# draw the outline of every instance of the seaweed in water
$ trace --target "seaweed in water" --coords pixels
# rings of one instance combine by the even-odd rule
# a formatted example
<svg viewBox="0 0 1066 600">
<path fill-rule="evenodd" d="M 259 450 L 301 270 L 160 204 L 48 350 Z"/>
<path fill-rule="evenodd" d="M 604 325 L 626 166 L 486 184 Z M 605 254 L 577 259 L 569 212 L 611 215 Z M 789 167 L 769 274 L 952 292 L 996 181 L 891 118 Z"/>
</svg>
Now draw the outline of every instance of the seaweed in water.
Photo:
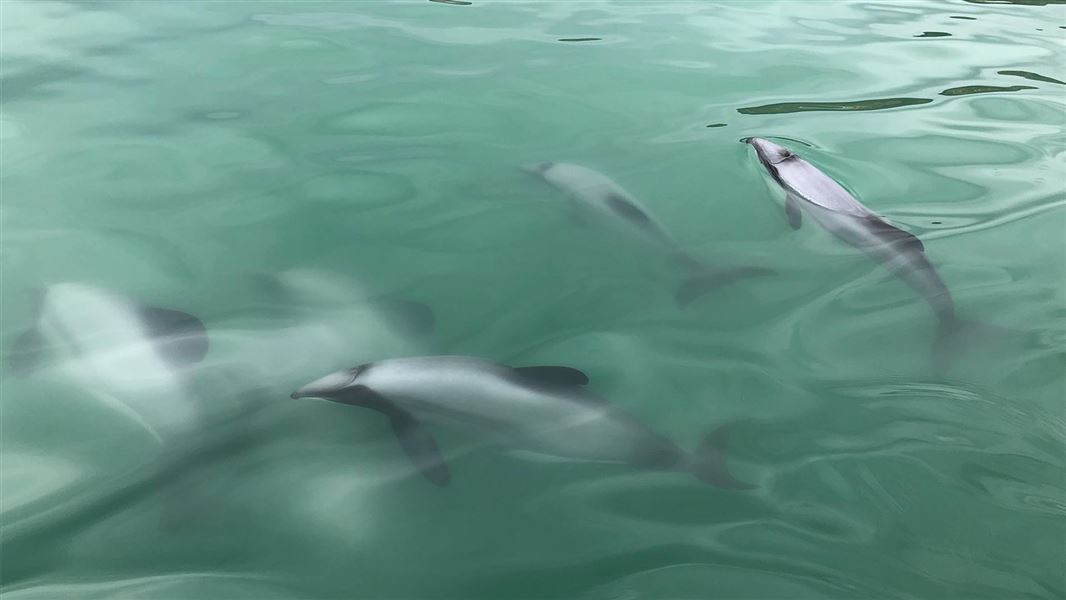
<svg viewBox="0 0 1066 600">
<path fill-rule="evenodd" d="M 1016 76 L 1036 81 L 1061 84 L 1066 85 L 1066 82 L 1031 72 L 1019 70 L 1001 70 L 996 73 L 1003 75 Z"/>
<path fill-rule="evenodd" d="M 972 86 L 965 86 L 947 89 L 939 93 L 940 95 L 949 96 L 955 96 L 975 94 L 1001 92 L 1010 92 L 1031 89 L 1039 89 L 1033 86 L 1015 85 L 1017 86 L 987 86 L 976 85 Z"/>
<path fill-rule="evenodd" d="M 780 103 L 751 107 L 747 107 L 736 109 L 740 114 L 774 114 L 813 111 L 858 111 L 881 110 L 928 103 L 933 101 L 929 98 L 889 98 L 854 101 L 830 102 L 796 102 Z"/>
</svg>

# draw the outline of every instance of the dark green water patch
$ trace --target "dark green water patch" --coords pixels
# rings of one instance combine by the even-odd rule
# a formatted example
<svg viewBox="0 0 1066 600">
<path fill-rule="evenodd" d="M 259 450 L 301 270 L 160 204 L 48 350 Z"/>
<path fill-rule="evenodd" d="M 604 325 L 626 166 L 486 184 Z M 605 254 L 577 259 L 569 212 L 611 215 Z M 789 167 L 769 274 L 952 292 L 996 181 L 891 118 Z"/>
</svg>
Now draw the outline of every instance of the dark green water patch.
<svg viewBox="0 0 1066 600">
<path fill-rule="evenodd" d="M 798 102 L 778 103 L 752 107 L 744 107 L 736 110 L 742 114 L 774 114 L 813 111 L 860 111 L 881 110 L 930 103 L 933 99 L 925 98 L 888 98 L 853 101 L 831 102 Z"/>
<path fill-rule="evenodd" d="M 725 123 L 714 123 L 706 125 L 707 128 L 713 128 L 724 127 L 728 125 Z"/>
<path fill-rule="evenodd" d="M 1044 82 L 1061 84 L 1066 85 L 1066 82 L 1031 72 L 1019 70 L 1002 70 L 997 72 L 998 74 L 1005 75 L 1022 77 L 1031 80 Z"/>
<path fill-rule="evenodd" d="M 966 86 L 950 88 L 939 93 L 940 95 L 949 96 L 956 96 L 985 93 L 1006 92 L 1011 92 L 1029 89 L 1039 89 L 1033 86 L 1015 85 L 1017 86 Z"/>
<path fill-rule="evenodd" d="M 974 17 L 965 16 L 954 15 L 949 17 L 955 19 L 968 20 L 976 20 L 976 18 Z"/>
<path fill-rule="evenodd" d="M 558 41 L 563 42 L 576 42 L 595 41 L 599 41 L 603 38 L 595 37 L 578 37 L 576 38 L 559 38 Z"/>
<path fill-rule="evenodd" d="M 931 31 L 927 31 L 913 37 L 920 38 L 928 38 L 945 37 L 949 37 L 952 35 L 945 32 Z"/>
<path fill-rule="evenodd" d="M 0 86 L 3 90 L 2 101 L 6 103 L 16 100 L 29 99 L 39 99 L 55 96 L 61 93 L 53 89 L 53 84 L 61 83 L 82 76 L 89 74 L 88 70 L 78 67 L 55 64 L 43 64 L 36 67 L 0 77 Z"/>
</svg>

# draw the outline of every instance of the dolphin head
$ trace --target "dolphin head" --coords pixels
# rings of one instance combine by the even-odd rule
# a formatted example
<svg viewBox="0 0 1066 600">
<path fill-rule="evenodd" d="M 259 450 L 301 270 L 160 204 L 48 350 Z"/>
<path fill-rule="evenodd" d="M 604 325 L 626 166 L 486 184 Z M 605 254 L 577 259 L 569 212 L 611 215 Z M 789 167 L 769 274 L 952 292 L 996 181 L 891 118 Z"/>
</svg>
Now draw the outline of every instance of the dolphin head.
<svg viewBox="0 0 1066 600">
<path fill-rule="evenodd" d="M 307 398 L 319 398 L 335 402 L 350 404 L 354 403 L 360 393 L 366 387 L 356 383 L 359 377 L 370 365 L 361 365 L 353 368 L 340 370 L 329 374 L 304 385 L 292 393 L 290 397 L 294 399 Z"/>
<path fill-rule="evenodd" d="M 789 149 L 763 138 L 751 137 L 742 139 L 741 141 L 749 144 L 754 147 L 761 162 L 767 165 L 774 165 L 780 163 L 796 155 Z"/>
<path fill-rule="evenodd" d="M 551 162 L 538 162 L 534 163 L 528 163 L 521 166 L 520 169 L 524 172 L 539 178 L 546 178 L 547 174 L 556 163 Z"/>
</svg>

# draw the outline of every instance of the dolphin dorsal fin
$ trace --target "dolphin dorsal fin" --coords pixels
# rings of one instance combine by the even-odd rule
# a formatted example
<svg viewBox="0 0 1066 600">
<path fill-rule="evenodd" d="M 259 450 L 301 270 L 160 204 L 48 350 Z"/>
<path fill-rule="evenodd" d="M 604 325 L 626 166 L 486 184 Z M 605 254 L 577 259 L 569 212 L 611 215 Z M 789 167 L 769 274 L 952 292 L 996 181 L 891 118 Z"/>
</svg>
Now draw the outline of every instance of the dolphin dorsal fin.
<svg viewBox="0 0 1066 600">
<path fill-rule="evenodd" d="M 375 299 L 372 303 L 402 330 L 418 336 L 425 336 L 433 332 L 435 325 L 435 319 L 434 312 L 428 305 L 418 302 L 395 297 L 382 297 Z"/>
<path fill-rule="evenodd" d="M 865 219 L 866 223 L 873 230 L 887 243 L 900 245 L 906 248 L 912 249 L 920 252 L 924 252 L 924 245 L 919 238 L 908 232 L 898 228 L 877 216 L 870 216 Z"/>
<path fill-rule="evenodd" d="M 642 209 L 627 198 L 620 194 L 611 192 L 605 199 L 611 209 L 637 226 L 645 228 L 651 226 L 651 219 Z"/>
<path fill-rule="evenodd" d="M 531 366 L 529 367 L 519 367 L 514 369 L 523 379 L 540 384 L 555 385 L 567 385 L 582 386 L 589 383 L 589 378 L 585 373 L 577 369 L 563 366 Z"/>
<path fill-rule="evenodd" d="M 149 306 L 138 307 L 141 319 L 149 334 L 157 343 L 157 348 L 167 359 L 180 366 L 190 365 L 202 361 L 208 350 L 208 340 L 206 328 L 201 320 L 191 314 L 178 310 Z"/>
</svg>

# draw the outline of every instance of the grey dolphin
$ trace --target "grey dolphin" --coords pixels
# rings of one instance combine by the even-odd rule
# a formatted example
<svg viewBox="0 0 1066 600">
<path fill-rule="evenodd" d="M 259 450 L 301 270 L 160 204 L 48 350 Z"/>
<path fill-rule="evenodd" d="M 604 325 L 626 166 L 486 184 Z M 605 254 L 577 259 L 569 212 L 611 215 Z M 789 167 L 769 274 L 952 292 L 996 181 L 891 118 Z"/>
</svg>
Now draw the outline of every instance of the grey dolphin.
<svg viewBox="0 0 1066 600">
<path fill-rule="evenodd" d="M 675 297 L 679 305 L 686 305 L 701 295 L 718 287 L 744 278 L 774 274 L 773 270 L 764 267 L 711 265 L 693 256 L 681 248 L 663 225 L 642 203 L 609 177 L 590 168 L 575 164 L 555 162 L 543 162 L 523 166 L 525 171 L 536 176 L 567 195 L 574 203 L 582 215 L 588 215 L 618 232 L 645 241 L 665 253 L 689 271 L 689 276 L 677 289 Z"/>
<path fill-rule="evenodd" d="M 939 324 L 937 341 L 938 359 L 946 361 L 958 350 L 961 332 L 986 326 L 958 317 L 951 293 L 926 254 L 923 243 L 912 234 L 892 225 L 862 204 L 836 181 L 789 149 L 762 138 L 752 137 L 741 140 L 755 148 L 759 161 L 785 192 L 785 213 L 792 229 L 800 228 L 804 214 L 838 238 L 861 251 L 911 287 L 932 307 Z"/>
<path fill-rule="evenodd" d="M 585 388 L 589 378 L 581 371 L 567 367 L 547 366 L 514 368 L 473 357 L 455 356 L 432 356 L 385 360 L 335 372 L 303 386 L 292 394 L 292 398 L 317 398 L 373 409 L 386 415 L 404 451 L 427 479 L 438 485 L 447 485 L 451 475 L 434 438 L 422 422 L 434 418 L 458 423 L 499 435 L 517 449 L 558 457 L 625 464 L 649 469 L 689 472 L 702 481 L 726 488 L 741 489 L 751 487 L 731 477 L 718 446 L 721 430 L 707 436 L 695 452 L 691 454 Z"/>
<path fill-rule="evenodd" d="M 365 305 L 399 332 L 412 335 L 425 336 L 435 329 L 435 315 L 430 307 L 422 303 L 379 291 L 352 277 L 342 276 L 318 269 L 294 268 L 272 273 L 260 272 L 252 274 L 251 278 L 258 292 L 273 303 L 280 304 L 290 312 L 302 312 L 316 316 L 356 305 Z"/>
<path fill-rule="evenodd" d="M 159 441 L 187 430 L 197 417 L 197 408 L 184 400 L 187 371 L 203 360 L 208 350 L 208 337 L 203 323 L 192 315 L 177 310 L 143 305 L 121 294 L 87 284 L 67 282 L 49 286 L 43 292 L 36 323 L 16 338 L 9 351 L 7 365 L 13 374 L 23 376 L 45 369 L 70 377 L 102 404 L 131 419 Z"/>
<path fill-rule="evenodd" d="M 199 319 L 181 311 L 144 305 L 118 294 L 82 283 L 63 283 L 48 286 L 41 295 L 36 323 L 17 338 L 10 351 L 8 366 L 17 375 L 30 374 L 59 353 L 92 358 L 110 353 L 117 347 L 149 350 L 148 354 L 158 357 L 161 361 L 147 360 L 148 366 L 161 371 L 163 364 L 178 368 L 198 362 L 206 355 L 208 342 L 205 327 Z M 96 372 L 109 371 L 97 365 L 93 365 Z M 120 359 L 137 364 L 124 354 Z"/>
</svg>

